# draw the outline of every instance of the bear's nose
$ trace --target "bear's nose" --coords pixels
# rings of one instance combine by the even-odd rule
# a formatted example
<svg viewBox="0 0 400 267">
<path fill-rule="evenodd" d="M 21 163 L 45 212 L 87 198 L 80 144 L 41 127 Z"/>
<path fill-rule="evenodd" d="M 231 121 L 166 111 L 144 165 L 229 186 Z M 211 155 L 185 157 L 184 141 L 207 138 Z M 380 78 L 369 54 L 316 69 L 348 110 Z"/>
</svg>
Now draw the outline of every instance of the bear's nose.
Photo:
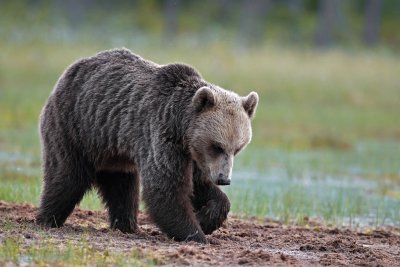
<svg viewBox="0 0 400 267">
<path fill-rule="evenodd" d="M 230 185 L 230 179 L 225 177 L 224 176 L 221 172 L 218 177 L 217 184 L 218 185 Z"/>
</svg>

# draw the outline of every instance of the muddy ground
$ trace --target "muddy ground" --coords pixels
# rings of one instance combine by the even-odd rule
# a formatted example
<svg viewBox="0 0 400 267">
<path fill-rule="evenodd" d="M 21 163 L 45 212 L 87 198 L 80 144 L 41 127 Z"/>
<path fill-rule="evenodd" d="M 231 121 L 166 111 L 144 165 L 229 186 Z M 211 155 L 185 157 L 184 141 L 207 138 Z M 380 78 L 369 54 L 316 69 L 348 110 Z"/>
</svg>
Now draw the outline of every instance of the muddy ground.
<svg viewBox="0 0 400 267">
<path fill-rule="evenodd" d="M 46 230 L 50 238 L 57 243 L 73 242 L 82 240 L 82 235 L 86 234 L 89 238 L 89 242 L 95 249 L 102 250 L 106 249 L 121 252 L 128 252 L 134 248 L 139 250 L 143 256 L 149 255 L 156 258 L 158 263 L 162 265 L 227 266 L 247 265 L 266 266 L 324 266 L 328 265 L 339 266 L 357 265 L 362 266 L 400 266 L 400 229 L 394 228 L 360 232 L 352 231 L 348 229 L 332 229 L 316 224 L 307 227 L 289 226 L 273 221 L 262 221 L 251 219 L 241 219 L 231 216 L 222 228 L 218 230 L 208 237 L 209 244 L 180 243 L 169 240 L 147 217 L 143 212 L 139 216 L 140 234 L 124 234 L 118 231 L 108 229 L 106 213 L 76 209 L 63 228 Z M 5 229 L 0 228 L 0 242 L 10 235 L 19 236 L 27 245 L 39 242 L 42 235 L 37 234 L 39 229 L 34 223 L 35 206 L 27 204 L 20 205 L 0 202 L 0 225 L 15 225 L 15 230 Z"/>
</svg>

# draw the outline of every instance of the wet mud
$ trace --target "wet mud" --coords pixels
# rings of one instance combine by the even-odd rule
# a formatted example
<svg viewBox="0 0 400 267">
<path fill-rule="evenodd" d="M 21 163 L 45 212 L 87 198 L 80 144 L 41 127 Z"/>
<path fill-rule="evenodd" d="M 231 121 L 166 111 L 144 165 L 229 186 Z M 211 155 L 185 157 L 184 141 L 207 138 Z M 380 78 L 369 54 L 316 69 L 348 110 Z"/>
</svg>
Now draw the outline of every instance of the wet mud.
<svg viewBox="0 0 400 267">
<path fill-rule="evenodd" d="M 149 219 L 144 212 L 139 214 L 139 224 L 140 232 L 133 234 L 124 234 L 116 230 L 108 229 L 106 212 L 84 210 L 77 208 L 68 219 L 64 227 L 55 229 L 45 229 L 46 236 L 56 243 L 75 242 L 82 242 L 82 236 L 87 237 L 89 244 L 97 250 L 110 250 L 120 252 L 139 251 L 143 257 L 153 257 L 161 265 L 224 266 L 372 266 L 400 266 L 400 228 L 391 228 L 357 231 L 347 229 L 329 228 L 316 223 L 311 223 L 307 226 L 288 226 L 276 221 L 269 220 L 243 219 L 231 215 L 223 226 L 208 237 L 209 244 L 198 244 L 193 242 L 181 243 L 168 239 Z M 38 243 L 43 239 L 43 230 L 34 223 L 35 207 L 29 204 L 16 204 L 0 202 L 0 242 L 11 235 L 20 237 L 27 245 Z"/>
</svg>

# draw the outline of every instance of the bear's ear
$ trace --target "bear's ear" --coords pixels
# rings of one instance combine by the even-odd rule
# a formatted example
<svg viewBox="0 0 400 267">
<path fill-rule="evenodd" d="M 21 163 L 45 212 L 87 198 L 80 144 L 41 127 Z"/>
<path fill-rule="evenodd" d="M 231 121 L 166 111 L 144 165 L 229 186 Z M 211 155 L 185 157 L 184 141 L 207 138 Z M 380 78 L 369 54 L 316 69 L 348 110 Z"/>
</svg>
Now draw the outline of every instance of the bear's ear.
<svg viewBox="0 0 400 267">
<path fill-rule="evenodd" d="M 206 87 L 201 87 L 201 88 L 197 90 L 192 100 L 193 105 L 196 111 L 199 112 L 203 111 L 212 107 L 216 104 L 216 97 L 212 90 L 210 88 Z"/>
<path fill-rule="evenodd" d="M 256 110 L 259 99 L 258 94 L 255 92 L 251 92 L 250 94 L 242 99 L 242 104 L 244 109 L 247 113 L 249 117 L 249 118 L 253 118 Z"/>
</svg>

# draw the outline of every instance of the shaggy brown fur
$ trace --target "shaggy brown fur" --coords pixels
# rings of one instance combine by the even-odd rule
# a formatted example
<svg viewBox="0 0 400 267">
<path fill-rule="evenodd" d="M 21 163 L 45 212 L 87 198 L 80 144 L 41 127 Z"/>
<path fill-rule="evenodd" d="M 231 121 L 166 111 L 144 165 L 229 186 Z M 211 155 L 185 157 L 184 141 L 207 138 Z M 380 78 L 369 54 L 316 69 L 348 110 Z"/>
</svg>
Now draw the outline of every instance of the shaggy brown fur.
<svg viewBox="0 0 400 267">
<path fill-rule="evenodd" d="M 250 118 L 254 115 L 258 100 L 257 93 L 252 93 L 246 97 L 241 97 L 203 80 L 197 71 L 189 66 L 181 64 L 158 65 L 133 54 L 124 48 L 102 52 L 92 57 L 79 60 L 68 68 L 60 78 L 43 109 L 40 120 L 44 176 L 44 186 L 39 210 L 37 216 L 37 223 L 50 227 L 60 227 L 83 197 L 93 186 L 97 188 L 109 212 L 110 226 L 125 232 L 136 231 L 140 179 L 143 186 L 143 199 L 152 218 L 163 231 L 176 240 L 206 242 L 205 234 L 209 234 L 220 226 L 226 218 L 230 207 L 229 200 L 217 185 L 229 184 L 234 155 L 251 140 Z"/>
</svg>

